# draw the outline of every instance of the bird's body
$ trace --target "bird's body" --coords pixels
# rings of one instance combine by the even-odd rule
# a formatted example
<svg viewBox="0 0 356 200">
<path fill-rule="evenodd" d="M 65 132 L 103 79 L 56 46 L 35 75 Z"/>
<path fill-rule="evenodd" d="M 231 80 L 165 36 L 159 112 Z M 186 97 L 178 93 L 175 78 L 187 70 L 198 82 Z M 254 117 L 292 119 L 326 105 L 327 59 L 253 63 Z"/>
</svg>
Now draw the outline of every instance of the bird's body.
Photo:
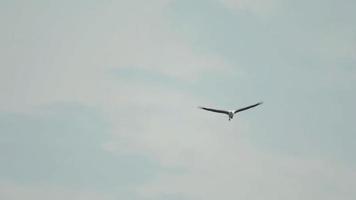
<svg viewBox="0 0 356 200">
<path fill-rule="evenodd" d="M 228 111 L 226 110 L 222 110 L 209 108 L 203 107 L 198 107 L 200 108 L 208 111 L 215 112 L 219 113 L 226 114 L 229 116 L 229 122 L 232 118 L 233 120 L 234 115 L 239 112 L 252 108 L 261 104 L 262 104 L 262 102 L 258 102 L 260 103 L 257 103 L 253 105 L 248 106 L 240 109 Z"/>
<path fill-rule="evenodd" d="M 233 111 L 229 111 L 228 115 L 229 117 L 229 122 L 232 118 L 233 120 L 234 112 Z"/>
</svg>

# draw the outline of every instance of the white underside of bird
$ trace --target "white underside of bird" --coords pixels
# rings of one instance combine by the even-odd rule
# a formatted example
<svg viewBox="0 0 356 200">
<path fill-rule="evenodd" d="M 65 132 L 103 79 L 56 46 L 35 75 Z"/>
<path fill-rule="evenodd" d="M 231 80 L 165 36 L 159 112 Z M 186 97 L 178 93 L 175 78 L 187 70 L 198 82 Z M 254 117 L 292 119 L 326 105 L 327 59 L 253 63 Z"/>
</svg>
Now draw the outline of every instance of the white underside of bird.
<svg viewBox="0 0 356 200">
<path fill-rule="evenodd" d="M 204 107 L 200 107 L 198 108 L 206 110 L 209 111 L 218 113 L 227 114 L 229 117 L 229 122 L 232 118 L 233 120 L 234 115 L 239 112 L 255 107 L 263 103 L 261 102 L 245 107 L 235 110 L 229 110 L 231 111 L 226 110 L 216 109 Z"/>
</svg>

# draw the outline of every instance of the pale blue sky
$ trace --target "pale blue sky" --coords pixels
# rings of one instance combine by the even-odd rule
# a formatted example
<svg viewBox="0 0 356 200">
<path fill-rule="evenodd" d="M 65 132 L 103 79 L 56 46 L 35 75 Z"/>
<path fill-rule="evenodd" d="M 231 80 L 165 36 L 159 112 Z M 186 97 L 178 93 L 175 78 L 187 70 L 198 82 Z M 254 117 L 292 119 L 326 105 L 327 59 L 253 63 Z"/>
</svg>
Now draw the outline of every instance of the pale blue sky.
<svg viewBox="0 0 356 200">
<path fill-rule="evenodd" d="M 0 199 L 94 199 L 161 200 L 266 199 L 304 199 L 308 200 L 355 199 L 356 175 L 356 134 L 354 123 L 356 108 L 353 104 L 356 100 L 356 33 L 355 14 L 356 2 L 329 0 L 296 1 L 268 0 L 204 0 L 60 1 L 0 1 L 0 56 L 0 163 Z M 220 108 L 234 109 L 263 100 L 263 105 L 237 116 L 233 121 L 228 122 L 227 117 L 201 111 L 196 106 L 214 106 Z"/>
</svg>

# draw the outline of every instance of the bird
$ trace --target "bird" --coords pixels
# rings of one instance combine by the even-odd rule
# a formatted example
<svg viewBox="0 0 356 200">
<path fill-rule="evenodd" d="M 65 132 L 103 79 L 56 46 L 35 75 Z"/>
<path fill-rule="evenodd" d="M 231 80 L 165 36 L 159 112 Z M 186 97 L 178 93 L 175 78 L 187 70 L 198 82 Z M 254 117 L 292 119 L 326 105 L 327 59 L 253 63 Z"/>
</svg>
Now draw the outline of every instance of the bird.
<svg viewBox="0 0 356 200">
<path fill-rule="evenodd" d="M 225 114 L 227 114 L 229 117 L 229 122 L 232 118 L 233 120 L 234 115 L 239 112 L 244 111 L 251 108 L 255 107 L 263 103 L 264 102 L 261 102 L 245 107 L 235 110 L 229 110 L 231 111 L 225 110 L 216 109 L 204 107 L 199 107 L 197 108 L 203 109 L 209 111 Z"/>
</svg>

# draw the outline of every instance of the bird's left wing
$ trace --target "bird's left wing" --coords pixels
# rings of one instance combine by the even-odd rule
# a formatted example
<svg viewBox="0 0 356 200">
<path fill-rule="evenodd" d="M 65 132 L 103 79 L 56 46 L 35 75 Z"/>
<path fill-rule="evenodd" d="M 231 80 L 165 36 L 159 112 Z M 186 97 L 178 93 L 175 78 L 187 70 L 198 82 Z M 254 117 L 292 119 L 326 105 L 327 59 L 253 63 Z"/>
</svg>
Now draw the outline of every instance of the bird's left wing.
<svg viewBox="0 0 356 200">
<path fill-rule="evenodd" d="M 261 102 L 257 103 L 253 105 L 248 106 L 234 111 L 234 115 L 235 114 L 242 111 L 252 108 L 259 105 L 263 103 L 264 102 Z"/>
<path fill-rule="evenodd" d="M 203 107 L 198 107 L 201 109 L 203 109 L 209 111 L 220 113 L 229 114 L 229 112 L 228 111 L 215 109 Z"/>
</svg>

